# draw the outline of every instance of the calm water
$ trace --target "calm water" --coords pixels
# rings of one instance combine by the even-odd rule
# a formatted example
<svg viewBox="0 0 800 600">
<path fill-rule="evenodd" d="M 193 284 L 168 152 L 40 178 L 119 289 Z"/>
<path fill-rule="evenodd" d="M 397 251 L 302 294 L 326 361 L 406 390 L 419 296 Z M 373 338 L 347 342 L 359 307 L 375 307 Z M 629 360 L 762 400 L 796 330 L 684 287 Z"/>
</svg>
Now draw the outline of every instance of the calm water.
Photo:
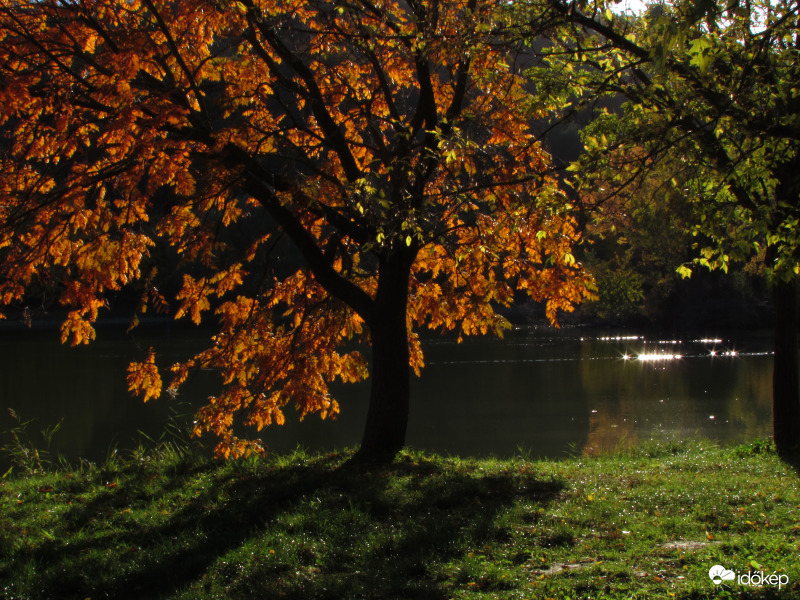
<svg viewBox="0 0 800 600">
<path fill-rule="evenodd" d="M 468 455 L 510 455 L 522 449 L 536 456 L 558 456 L 579 451 L 596 452 L 655 438 L 678 438 L 699 435 L 727 442 L 740 442 L 770 435 L 771 359 L 769 338 L 740 339 L 694 336 L 679 339 L 611 334 L 518 330 L 502 339 L 430 340 L 425 343 L 427 366 L 421 378 L 413 382 L 408 444 L 430 450 Z M 125 374 L 128 361 L 142 358 L 151 344 L 157 348 L 160 363 L 167 366 L 203 346 L 199 334 L 163 330 L 132 338 L 119 332 L 100 330 L 97 341 L 87 347 L 69 348 L 56 343 L 57 333 L 5 332 L 0 343 L 0 409 L 0 433 L 14 425 L 5 408 L 13 408 L 24 419 L 35 419 L 31 432 L 64 419 L 52 448 L 70 458 L 104 459 L 113 446 L 122 450 L 134 446 L 140 431 L 157 438 L 173 411 L 187 413 L 215 389 L 214 373 L 200 373 L 176 399 L 166 397 L 144 404 L 126 392 Z M 337 387 L 342 413 L 335 423 L 312 416 L 301 423 L 289 418 L 286 426 L 265 429 L 260 435 L 270 449 L 287 450 L 299 444 L 316 449 L 358 444 L 365 417 L 368 385 Z"/>
</svg>

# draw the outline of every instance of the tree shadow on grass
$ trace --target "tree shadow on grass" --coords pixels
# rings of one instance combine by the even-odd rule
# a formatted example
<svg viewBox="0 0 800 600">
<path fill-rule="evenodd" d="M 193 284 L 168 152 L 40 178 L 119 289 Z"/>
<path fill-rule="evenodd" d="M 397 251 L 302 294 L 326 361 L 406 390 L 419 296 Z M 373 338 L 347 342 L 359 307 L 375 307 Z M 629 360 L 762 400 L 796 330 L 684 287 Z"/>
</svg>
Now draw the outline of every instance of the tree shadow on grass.
<svg viewBox="0 0 800 600">
<path fill-rule="evenodd" d="M 204 595 L 231 598 L 448 598 L 439 568 L 468 551 L 509 536 L 496 517 L 517 502 L 544 506 L 556 498 L 564 486 L 557 480 L 538 480 L 533 473 L 521 470 L 485 472 L 477 462 L 471 465 L 406 457 L 385 468 L 366 470 L 336 467 L 337 458 L 318 458 L 301 465 L 281 467 L 260 466 L 188 472 L 152 485 L 148 495 L 123 479 L 107 493 L 70 511 L 51 543 L 16 556 L 17 567 L 28 561 L 41 565 L 34 598 L 160 598 Z M 77 536 L 81 529 L 92 527 L 96 535 Z M 157 508 L 168 496 L 175 496 L 166 509 Z M 204 484 L 188 486 L 193 479 Z"/>
<path fill-rule="evenodd" d="M 777 453 L 782 462 L 793 469 L 796 475 L 800 476 L 800 449 L 796 449 L 794 452 Z"/>
</svg>

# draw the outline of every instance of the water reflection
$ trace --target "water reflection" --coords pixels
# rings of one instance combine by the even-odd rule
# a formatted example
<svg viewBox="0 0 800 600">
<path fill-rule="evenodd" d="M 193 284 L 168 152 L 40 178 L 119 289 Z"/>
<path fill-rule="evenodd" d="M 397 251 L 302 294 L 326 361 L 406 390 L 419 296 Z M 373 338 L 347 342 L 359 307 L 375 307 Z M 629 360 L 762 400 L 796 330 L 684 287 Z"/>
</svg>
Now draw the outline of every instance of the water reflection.
<svg viewBox="0 0 800 600">
<path fill-rule="evenodd" d="M 771 382 L 772 358 L 767 339 L 754 338 L 737 342 L 715 338 L 677 340 L 651 339 L 641 336 L 632 341 L 606 338 L 583 339 L 584 357 L 593 357 L 621 352 L 623 360 L 601 368 L 590 360 L 582 360 L 581 377 L 592 415 L 589 434 L 584 450 L 590 454 L 635 444 L 641 439 L 662 438 L 679 438 L 697 434 L 723 441 L 736 442 L 769 436 L 771 426 Z"/>
<path fill-rule="evenodd" d="M 731 443 L 769 436 L 771 425 L 771 358 L 768 339 L 750 338 L 739 340 L 713 337 L 663 338 L 623 334 L 589 336 L 550 331 L 518 330 L 502 340 L 491 338 L 468 339 L 459 344 L 449 338 L 424 341 L 427 366 L 421 378 L 412 382 L 412 401 L 407 443 L 433 451 L 471 455 L 511 455 L 523 449 L 535 456 L 560 456 L 572 452 L 597 453 L 654 438 L 678 438 L 697 434 Z M 156 347 L 161 364 L 168 365 L 203 347 L 205 340 L 196 333 L 159 332 L 144 340 L 100 332 L 98 341 L 88 347 L 73 349 L 60 346 L 52 335 L 34 340 L 14 334 L 0 341 L 0 362 L 5 368 L 0 384 L 0 408 L 13 407 L 26 418 L 37 418 L 37 429 L 65 418 L 55 448 L 67 456 L 102 460 L 112 445 L 130 446 L 140 430 L 156 437 L 177 403 L 199 406 L 218 384 L 213 373 L 198 374 L 175 400 L 165 396 L 146 405 L 126 393 L 125 368 L 130 359 L 140 359 L 150 344 Z M 316 449 L 358 445 L 366 413 L 368 384 L 336 387 L 343 412 L 335 423 L 310 416 L 301 423 L 288 412 L 286 426 L 266 429 L 260 434 L 268 448 L 287 451 L 299 444 Z M 0 432 L 12 425 L 4 410 L 0 415 Z"/>
<path fill-rule="evenodd" d="M 510 454 L 518 447 L 529 448 L 535 455 L 558 456 L 570 451 L 593 453 L 631 446 L 645 439 L 668 439 L 700 435 L 726 442 L 738 442 L 768 436 L 771 428 L 771 377 L 772 359 L 768 339 L 753 338 L 741 341 L 710 338 L 664 339 L 635 335 L 578 336 L 518 332 L 508 340 L 470 340 L 461 345 L 446 340 L 428 344 L 429 365 L 417 390 L 422 397 L 437 396 L 462 398 L 449 416 L 443 412 L 432 419 L 429 408 L 417 409 L 424 414 L 413 435 L 420 445 L 460 452 Z M 436 438 L 446 422 L 447 443 Z M 493 414 L 504 415 L 500 421 L 494 421 Z"/>
</svg>

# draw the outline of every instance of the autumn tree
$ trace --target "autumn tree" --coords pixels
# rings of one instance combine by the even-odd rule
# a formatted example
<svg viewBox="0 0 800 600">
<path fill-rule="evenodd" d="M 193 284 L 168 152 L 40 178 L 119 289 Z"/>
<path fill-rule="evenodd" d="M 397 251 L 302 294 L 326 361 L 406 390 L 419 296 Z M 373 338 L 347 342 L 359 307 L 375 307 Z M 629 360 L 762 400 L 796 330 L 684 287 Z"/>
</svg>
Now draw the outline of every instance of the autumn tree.
<svg viewBox="0 0 800 600">
<path fill-rule="evenodd" d="M 194 367 L 218 369 L 224 385 L 197 414 L 194 434 L 216 434 L 218 455 L 233 456 L 264 451 L 260 441 L 237 436 L 237 423 L 260 428 L 284 421 L 284 408 L 292 402 L 300 414 L 334 418 L 341 408 L 327 387 L 336 379 L 351 383 L 371 375 L 371 395 L 360 457 L 389 460 L 404 443 L 409 403 L 409 377 L 424 366 L 417 330 L 457 331 L 457 336 L 501 331 L 508 325 L 496 309 L 513 302 L 517 291 L 545 304 L 549 319 L 591 294 L 591 282 L 571 253 L 579 237 L 564 198 L 548 175 L 548 159 L 529 124 L 546 110 L 538 98 L 527 93 L 502 36 L 510 6 L 503 1 L 373 0 L 342 2 L 247 0 L 2 0 L 0 15 L 0 128 L 3 138 L 0 175 L 0 293 L 4 306 L 20 305 L 33 288 L 50 290 L 69 311 L 61 329 L 62 340 L 77 344 L 90 341 L 107 297 L 128 285 L 143 290 L 141 311 L 168 308 L 175 317 L 218 326 L 208 349 L 175 366 L 164 384 L 153 353 L 129 369 L 129 387 L 148 399 L 178 388 Z M 173 298 L 156 288 L 163 246 L 178 254 L 183 283 Z M 273 247 L 288 240 L 300 258 L 298 269 L 269 260 Z"/>
<path fill-rule="evenodd" d="M 726 271 L 735 262 L 755 264 L 773 290 L 776 315 L 773 415 L 775 444 L 783 455 L 796 452 L 800 443 L 800 381 L 798 377 L 796 283 L 800 268 L 798 225 L 800 221 L 800 172 L 797 155 L 800 150 L 800 25 L 797 2 L 703 2 L 675 0 L 651 7 L 642 18 L 616 15 L 603 3 L 550 1 L 550 7 L 564 18 L 569 34 L 562 32 L 559 59 L 554 52 L 550 66 L 559 61 L 571 88 L 585 91 L 578 102 L 597 94 L 622 94 L 629 99 L 622 112 L 600 114 L 612 125 L 606 133 L 589 139 L 575 185 L 591 187 L 596 177 L 613 182 L 617 191 L 653 175 L 654 164 L 673 170 L 693 208 L 693 233 L 697 239 L 697 264 Z M 635 160 L 627 160 L 633 147 L 643 149 Z M 665 177 L 660 184 L 674 185 L 673 177 Z M 688 275 L 692 269 L 686 264 L 681 270 Z"/>
</svg>

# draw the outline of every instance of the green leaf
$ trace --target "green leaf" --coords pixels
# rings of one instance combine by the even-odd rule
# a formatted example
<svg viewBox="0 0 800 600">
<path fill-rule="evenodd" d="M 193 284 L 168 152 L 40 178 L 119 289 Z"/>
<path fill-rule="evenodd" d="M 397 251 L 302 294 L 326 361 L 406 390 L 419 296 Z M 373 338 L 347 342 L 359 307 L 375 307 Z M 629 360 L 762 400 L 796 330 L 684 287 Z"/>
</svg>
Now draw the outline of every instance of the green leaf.
<svg viewBox="0 0 800 600">
<path fill-rule="evenodd" d="M 712 57 L 709 51 L 712 46 L 711 42 L 706 37 L 703 37 L 692 40 L 689 52 L 692 57 L 689 64 L 696 66 L 702 71 L 706 71 L 712 61 Z"/>
</svg>

